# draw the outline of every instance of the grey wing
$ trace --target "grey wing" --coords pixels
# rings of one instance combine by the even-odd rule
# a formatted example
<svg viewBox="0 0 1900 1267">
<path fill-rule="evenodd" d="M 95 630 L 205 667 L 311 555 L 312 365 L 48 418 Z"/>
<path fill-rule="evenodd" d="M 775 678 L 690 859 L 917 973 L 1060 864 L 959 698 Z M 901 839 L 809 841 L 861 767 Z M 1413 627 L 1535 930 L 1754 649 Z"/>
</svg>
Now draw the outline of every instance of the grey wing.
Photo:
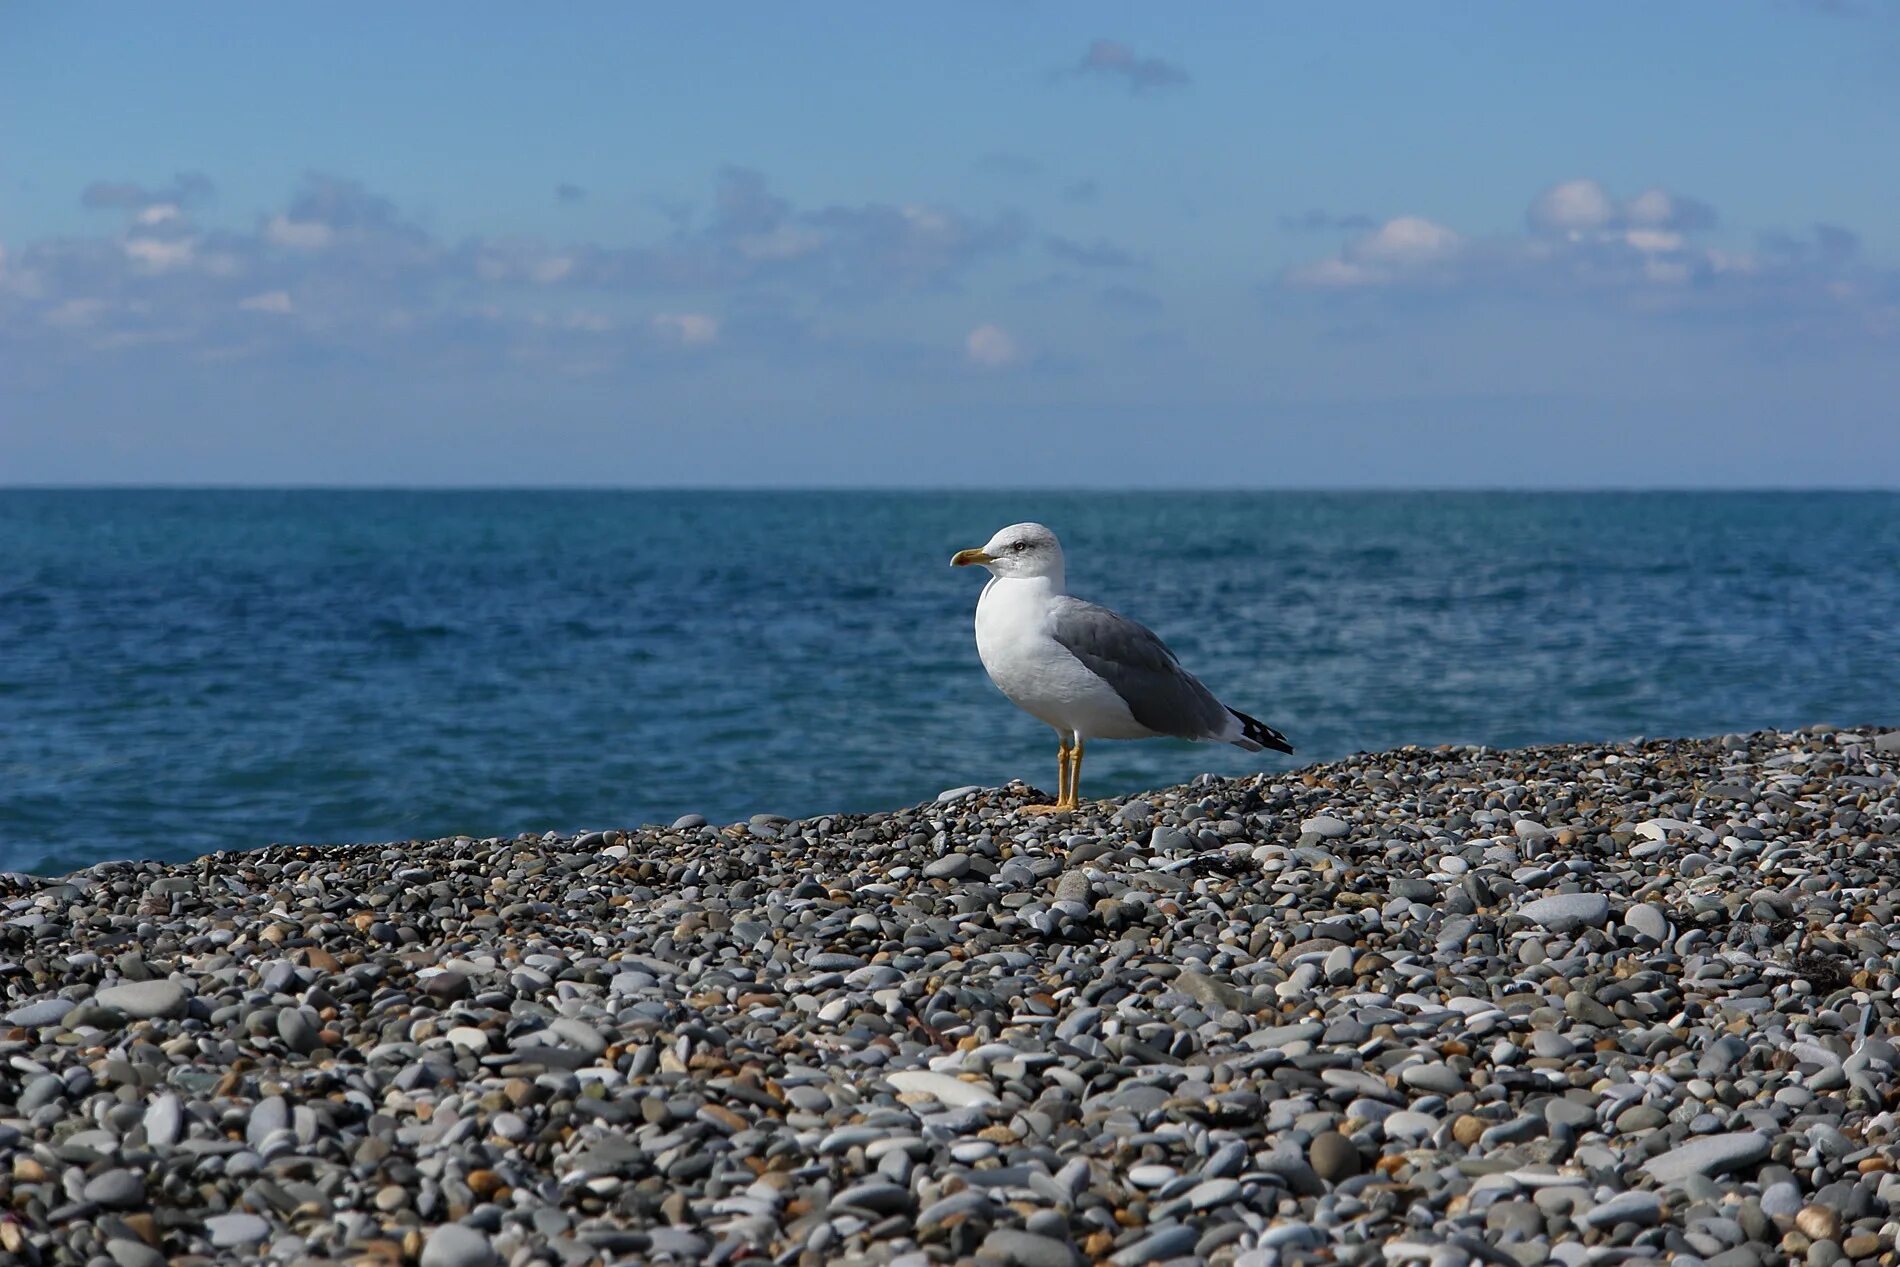
<svg viewBox="0 0 1900 1267">
<path fill-rule="evenodd" d="M 1110 683 L 1140 724 L 1162 735 L 1198 740 L 1221 739 L 1235 728 L 1236 716 L 1185 670 L 1158 636 L 1138 623 L 1108 609 L 1064 595 L 1053 603 L 1053 637 L 1087 668 Z"/>
</svg>

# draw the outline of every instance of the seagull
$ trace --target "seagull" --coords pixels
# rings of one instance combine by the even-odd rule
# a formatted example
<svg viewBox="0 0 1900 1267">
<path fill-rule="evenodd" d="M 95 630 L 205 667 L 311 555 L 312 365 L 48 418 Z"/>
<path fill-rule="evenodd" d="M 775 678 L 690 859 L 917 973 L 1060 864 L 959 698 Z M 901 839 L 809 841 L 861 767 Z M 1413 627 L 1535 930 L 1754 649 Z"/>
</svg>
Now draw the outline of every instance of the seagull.
<svg viewBox="0 0 1900 1267">
<path fill-rule="evenodd" d="M 979 656 L 991 680 L 1014 704 L 1058 731 L 1059 793 L 1055 804 L 1024 807 L 1030 813 L 1068 812 L 1080 808 L 1079 777 L 1086 740 L 1165 736 L 1290 753 L 1294 750 L 1282 733 L 1220 702 L 1148 628 L 1111 610 L 1066 594 L 1064 554 L 1055 533 L 1039 523 L 1019 523 L 999 530 L 984 547 L 956 552 L 952 566 L 980 565 L 991 573 L 976 608 L 975 631 Z"/>
</svg>

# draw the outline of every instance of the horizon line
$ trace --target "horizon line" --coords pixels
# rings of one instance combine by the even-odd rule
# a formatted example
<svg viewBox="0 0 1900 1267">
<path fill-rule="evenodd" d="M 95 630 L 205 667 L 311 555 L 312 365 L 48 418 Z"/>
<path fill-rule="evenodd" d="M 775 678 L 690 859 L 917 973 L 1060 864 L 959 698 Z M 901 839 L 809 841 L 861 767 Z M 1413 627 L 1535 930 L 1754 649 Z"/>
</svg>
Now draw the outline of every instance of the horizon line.
<svg viewBox="0 0 1900 1267">
<path fill-rule="evenodd" d="M 50 482 L 0 482 L 0 492 L 279 492 L 390 493 L 740 493 L 829 494 L 844 493 L 1029 494 L 1052 495 L 1103 494 L 1205 495 L 1316 494 L 1629 495 L 1900 494 L 1900 485 L 1807 484 L 1715 485 L 1531 485 L 1363 484 L 1215 485 L 1162 484 L 1158 485 L 1093 484 L 1069 486 L 1037 484 L 1009 485 L 941 484 L 781 484 L 759 483 L 704 484 L 568 483 L 420 483 Z"/>
</svg>

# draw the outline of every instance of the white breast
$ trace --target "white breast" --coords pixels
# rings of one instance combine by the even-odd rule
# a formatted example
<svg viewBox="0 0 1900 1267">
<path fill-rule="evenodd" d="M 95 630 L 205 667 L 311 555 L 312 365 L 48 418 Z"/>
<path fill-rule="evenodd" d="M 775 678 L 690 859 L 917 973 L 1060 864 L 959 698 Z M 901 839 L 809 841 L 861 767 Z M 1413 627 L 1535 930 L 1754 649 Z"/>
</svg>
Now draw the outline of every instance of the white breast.
<svg viewBox="0 0 1900 1267">
<path fill-rule="evenodd" d="M 1013 703 L 1054 728 L 1076 732 L 1083 738 L 1140 738 L 1154 733 L 1136 721 L 1118 694 L 1057 642 L 1050 631 L 1050 600 L 1055 596 L 1045 578 L 995 578 L 988 582 L 978 603 L 975 624 L 978 653 L 991 679 Z"/>
</svg>

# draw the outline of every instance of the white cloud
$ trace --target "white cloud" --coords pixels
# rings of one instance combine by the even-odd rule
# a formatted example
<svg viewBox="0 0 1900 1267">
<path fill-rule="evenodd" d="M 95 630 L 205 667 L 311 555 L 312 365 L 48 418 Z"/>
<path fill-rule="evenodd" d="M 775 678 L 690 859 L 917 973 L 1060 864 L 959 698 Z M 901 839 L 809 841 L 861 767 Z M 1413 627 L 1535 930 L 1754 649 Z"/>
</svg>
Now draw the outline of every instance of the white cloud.
<svg viewBox="0 0 1900 1267">
<path fill-rule="evenodd" d="M 289 314 L 293 309 L 292 301 L 287 291 L 279 289 L 260 293 L 239 300 L 238 307 L 243 310 L 275 314 Z"/>
<path fill-rule="evenodd" d="M 179 207 L 173 203 L 160 203 L 146 207 L 137 214 L 135 223 L 142 226 L 152 226 L 178 219 L 181 213 Z"/>
<path fill-rule="evenodd" d="M 1353 248 L 1355 257 L 1362 262 L 1408 268 L 1434 263 L 1452 256 L 1459 250 L 1462 241 L 1458 234 L 1446 227 L 1420 217 L 1404 216 L 1389 221 L 1367 238 L 1363 239 Z"/>
<path fill-rule="evenodd" d="M 280 214 L 272 218 L 267 224 L 265 234 L 268 241 L 274 244 L 300 250 L 319 250 L 329 245 L 334 235 L 330 226 L 321 222 L 294 220 Z"/>
<path fill-rule="evenodd" d="M 1430 276 L 1456 260 L 1466 246 L 1463 238 L 1451 229 L 1419 216 L 1401 216 L 1388 221 L 1372 233 L 1349 243 L 1339 254 L 1293 270 L 1288 275 L 1291 282 L 1304 287 L 1343 289 L 1416 280 Z"/>
<path fill-rule="evenodd" d="M 1017 363 L 1023 358 L 1022 350 L 1016 340 L 1007 332 L 994 324 L 985 324 L 971 330 L 965 340 L 965 352 L 972 363 L 987 368 L 1000 368 Z"/>
<path fill-rule="evenodd" d="M 720 328 L 720 322 L 712 316 L 695 313 L 668 314 L 655 315 L 651 320 L 651 327 L 659 335 L 686 347 L 706 346 L 717 340 Z"/>
<path fill-rule="evenodd" d="M 1641 228 L 1628 230 L 1623 236 L 1625 241 L 1632 247 L 1647 254 L 1677 251 L 1683 247 L 1684 240 L 1681 234 L 1668 231 Z"/>
<path fill-rule="evenodd" d="M 1676 200 L 1665 190 L 1653 187 L 1625 203 L 1624 216 L 1631 224 L 1643 226 L 1661 226 L 1670 224 L 1677 216 Z"/>
<path fill-rule="evenodd" d="M 1509 297 L 1566 305 L 1604 305 L 1647 314 L 1745 313 L 1792 328 L 1828 328 L 1858 337 L 1890 337 L 1892 295 L 1900 295 L 1900 273 L 1864 260 L 1855 234 L 1836 225 L 1815 224 L 1807 235 L 1763 234 L 1759 251 L 1723 250 L 1705 238 L 1718 222 L 1712 206 L 1657 187 L 1620 202 L 1593 180 L 1573 180 L 1539 193 L 1526 210 L 1524 230 L 1470 238 L 1419 217 L 1399 217 L 1328 255 L 1285 270 L 1279 283 L 1287 288 L 1338 293 L 1404 292 L 1452 303 Z"/>
<path fill-rule="evenodd" d="M 1605 228 L 1616 218 L 1616 208 L 1606 191 L 1595 180 L 1579 179 L 1563 183 L 1546 190 L 1532 204 L 1528 213 L 1529 224 L 1535 229 L 1563 233 L 1583 233 Z"/>
<path fill-rule="evenodd" d="M 180 267 L 191 261 L 195 244 L 188 239 L 163 239 L 138 237 L 126 240 L 123 245 L 124 253 L 139 265 L 151 271 L 160 272 Z"/>
</svg>

